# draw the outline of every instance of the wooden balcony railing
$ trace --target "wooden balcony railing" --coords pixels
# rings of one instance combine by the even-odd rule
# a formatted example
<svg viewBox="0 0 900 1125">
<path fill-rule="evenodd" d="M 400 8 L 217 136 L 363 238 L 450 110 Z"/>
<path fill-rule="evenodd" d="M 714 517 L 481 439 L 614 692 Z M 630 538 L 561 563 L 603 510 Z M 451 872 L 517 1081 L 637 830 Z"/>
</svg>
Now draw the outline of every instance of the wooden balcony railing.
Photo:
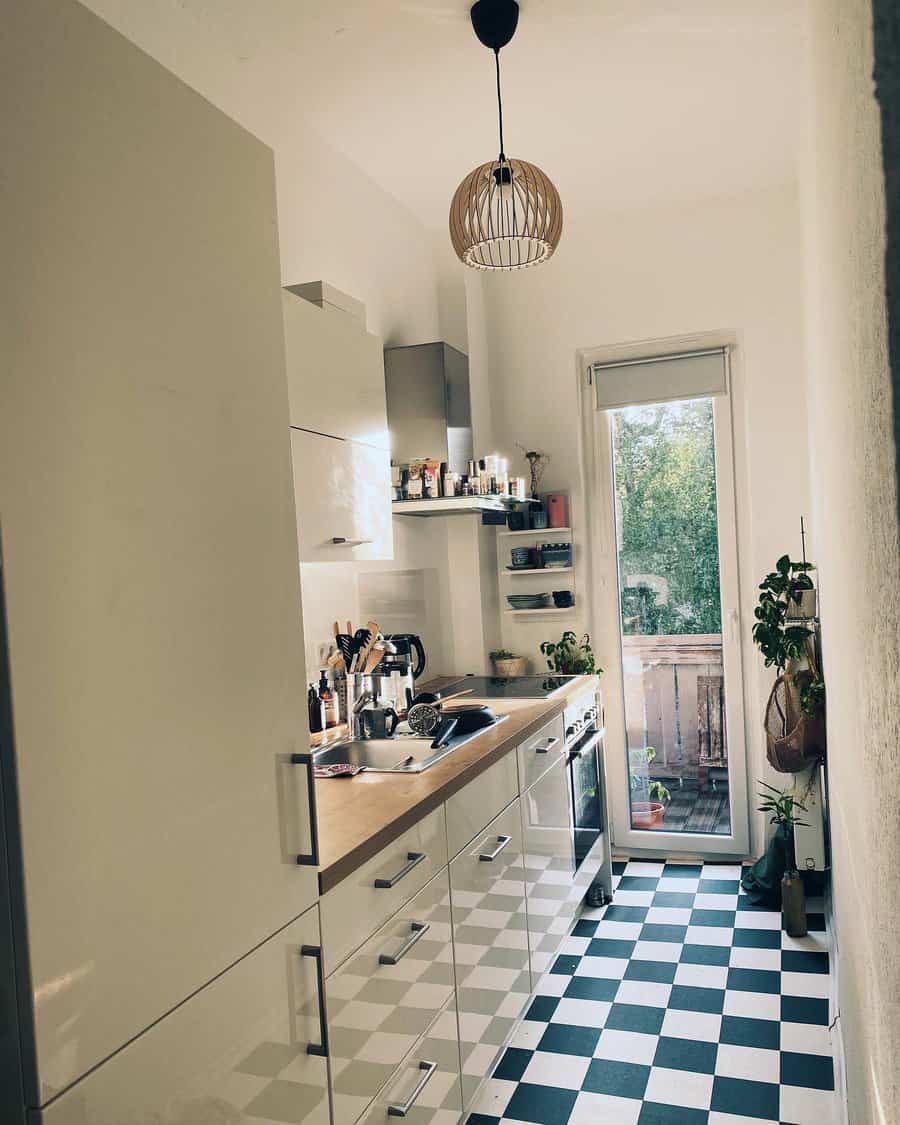
<svg viewBox="0 0 900 1125">
<path fill-rule="evenodd" d="M 627 738 L 630 750 L 652 745 L 657 753 L 649 772 L 655 776 L 665 775 L 698 779 L 705 784 L 710 766 L 727 766 L 727 755 L 721 634 L 708 635 L 623 636 L 623 660 Z"/>
</svg>

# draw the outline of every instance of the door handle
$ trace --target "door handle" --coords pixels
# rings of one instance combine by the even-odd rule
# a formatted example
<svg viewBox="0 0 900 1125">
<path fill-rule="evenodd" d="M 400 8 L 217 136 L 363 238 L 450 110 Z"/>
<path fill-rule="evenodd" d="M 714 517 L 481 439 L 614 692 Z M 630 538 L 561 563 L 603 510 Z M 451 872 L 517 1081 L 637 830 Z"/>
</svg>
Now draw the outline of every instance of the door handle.
<svg viewBox="0 0 900 1125">
<path fill-rule="evenodd" d="M 559 738 L 555 736 L 548 739 L 545 745 L 541 746 L 536 746 L 534 749 L 535 753 L 540 754 L 545 754 L 549 752 L 552 747 L 558 743 Z"/>
<path fill-rule="evenodd" d="M 296 864 L 307 866 L 318 866 L 319 859 L 317 813 L 315 790 L 315 780 L 312 755 L 307 753 L 295 753 L 290 756 L 290 764 L 306 766 L 307 773 L 307 789 L 310 817 L 311 849 L 308 854 L 301 853 L 296 856 Z"/>
<path fill-rule="evenodd" d="M 328 1057 L 328 1045 L 327 1022 L 324 999 L 325 989 L 322 952 L 321 946 L 303 945 L 300 950 L 301 956 L 314 958 L 316 965 L 318 1000 L 318 1008 L 320 1028 L 320 1044 L 307 1043 L 307 1054 L 322 1057 Z"/>
<path fill-rule="evenodd" d="M 498 845 L 492 853 L 483 853 L 479 854 L 479 860 L 483 862 L 491 862 L 499 856 L 499 855 L 511 841 L 512 837 L 508 835 L 497 835 Z"/>
<path fill-rule="evenodd" d="M 427 858 L 426 853 L 417 853 L 411 851 L 407 853 L 407 862 L 395 875 L 388 878 L 376 878 L 374 882 L 374 887 L 380 889 L 388 889 L 392 888 L 420 863 Z"/>
<path fill-rule="evenodd" d="M 389 1104 L 387 1112 L 390 1117 L 405 1117 L 410 1112 L 419 1096 L 437 1069 L 438 1063 L 421 1060 L 418 1065 L 418 1069 L 424 1072 L 421 1078 L 406 1101 L 401 1105 Z"/>
<path fill-rule="evenodd" d="M 430 923 L 425 923 L 413 921 L 411 925 L 412 934 L 398 951 L 393 955 L 383 953 L 379 955 L 379 964 L 391 966 L 398 964 L 417 943 L 430 929 Z"/>
</svg>

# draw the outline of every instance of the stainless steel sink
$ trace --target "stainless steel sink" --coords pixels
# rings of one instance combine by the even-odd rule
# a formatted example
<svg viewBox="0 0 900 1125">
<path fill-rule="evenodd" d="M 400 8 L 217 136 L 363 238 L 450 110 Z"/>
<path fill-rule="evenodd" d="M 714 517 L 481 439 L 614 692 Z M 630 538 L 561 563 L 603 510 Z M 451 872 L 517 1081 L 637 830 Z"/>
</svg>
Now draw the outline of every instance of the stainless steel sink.
<svg viewBox="0 0 900 1125">
<path fill-rule="evenodd" d="M 386 773 L 421 773 L 458 748 L 484 732 L 483 730 L 466 736 L 451 739 L 446 746 L 436 750 L 432 749 L 432 740 L 409 734 L 399 734 L 387 739 L 351 740 L 331 745 L 313 753 L 315 765 L 349 764 L 363 767 L 368 771 Z M 507 716 L 498 716 L 498 722 L 503 721 Z"/>
</svg>

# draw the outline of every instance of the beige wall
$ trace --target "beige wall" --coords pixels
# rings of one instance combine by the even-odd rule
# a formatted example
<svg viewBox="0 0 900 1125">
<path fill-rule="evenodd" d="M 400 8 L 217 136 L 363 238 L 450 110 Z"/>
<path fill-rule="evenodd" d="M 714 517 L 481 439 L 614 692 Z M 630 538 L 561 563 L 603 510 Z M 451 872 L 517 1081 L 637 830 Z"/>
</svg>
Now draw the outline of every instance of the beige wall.
<svg viewBox="0 0 900 1125">
<path fill-rule="evenodd" d="M 567 230 L 555 257 L 541 268 L 485 281 L 495 442 L 513 455 L 518 441 L 551 453 L 544 487 L 571 489 L 576 548 L 584 539 L 584 519 L 580 493 L 575 350 L 721 329 L 737 334 L 734 371 L 735 448 L 745 692 L 751 777 L 767 776 L 760 719 L 772 679 L 749 640 L 758 582 L 783 551 L 799 551 L 799 518 L 810 514 L 801 295 L 801 250 L 799 201 L 793 185 L 734 198 L 699 202 L 695 205 L 611 214 L 567 212 Z M 538 644 L 558 624 L 550 618 L 527 624 L 504 617 L 504 644 L 539 661 Z M 765 833 L 762 818 L 753 813 L 753 843 L 759 849 Z M 564 625 L 590 627 L 586 613 Z M 600 663 L 607 666 L 616 653 L 600 651 Z M 577 574 L 582 604 L 585 576 Z"/>
<path fill-rule="evenodd" d="M 813 501 L 817 519 L 828 721 L 834 897 L 838 942 L 839 998 L 852 1125 L 894 1125 L 900 1121 L 900 880 L 897 867 L 900 847 L 900 567 L 883 270 L 884 208 L 878 112 L 872 89 L 871 9 L 867 0 L 810 0 L 808 6 L 813 144 L 806 163 L 806 204 L 809 382 Z"/>
</svg>

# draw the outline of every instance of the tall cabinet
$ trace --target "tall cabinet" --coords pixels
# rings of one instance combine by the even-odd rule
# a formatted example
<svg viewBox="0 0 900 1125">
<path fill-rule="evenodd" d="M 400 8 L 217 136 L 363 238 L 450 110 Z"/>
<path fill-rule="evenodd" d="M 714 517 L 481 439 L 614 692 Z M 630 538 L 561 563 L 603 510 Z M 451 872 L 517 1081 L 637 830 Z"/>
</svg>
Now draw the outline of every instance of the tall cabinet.
<svg viewBox="0 0 900 1125">
<path fill-rule="evenodd" d="M 9 266 L 0 277 L 0 591 L 4 600 L 0 638 L 0 841 L 0 1121 L 105 1125 L 233 1119 L 238 1112 L 273 1121 L 291 1083 L 312 1091 L 308 1120 L 319 1125 L 326 1104 L 325 1062 L 308 1048 L 319 1043 L 317 885 L 305 745 L 304 667 L 272 152 L 74 0 L 13 0 L 5 6 L 0 68 L 6 158 L 17 175 L 0 179 L 0 237 Z"/>
</svg>

